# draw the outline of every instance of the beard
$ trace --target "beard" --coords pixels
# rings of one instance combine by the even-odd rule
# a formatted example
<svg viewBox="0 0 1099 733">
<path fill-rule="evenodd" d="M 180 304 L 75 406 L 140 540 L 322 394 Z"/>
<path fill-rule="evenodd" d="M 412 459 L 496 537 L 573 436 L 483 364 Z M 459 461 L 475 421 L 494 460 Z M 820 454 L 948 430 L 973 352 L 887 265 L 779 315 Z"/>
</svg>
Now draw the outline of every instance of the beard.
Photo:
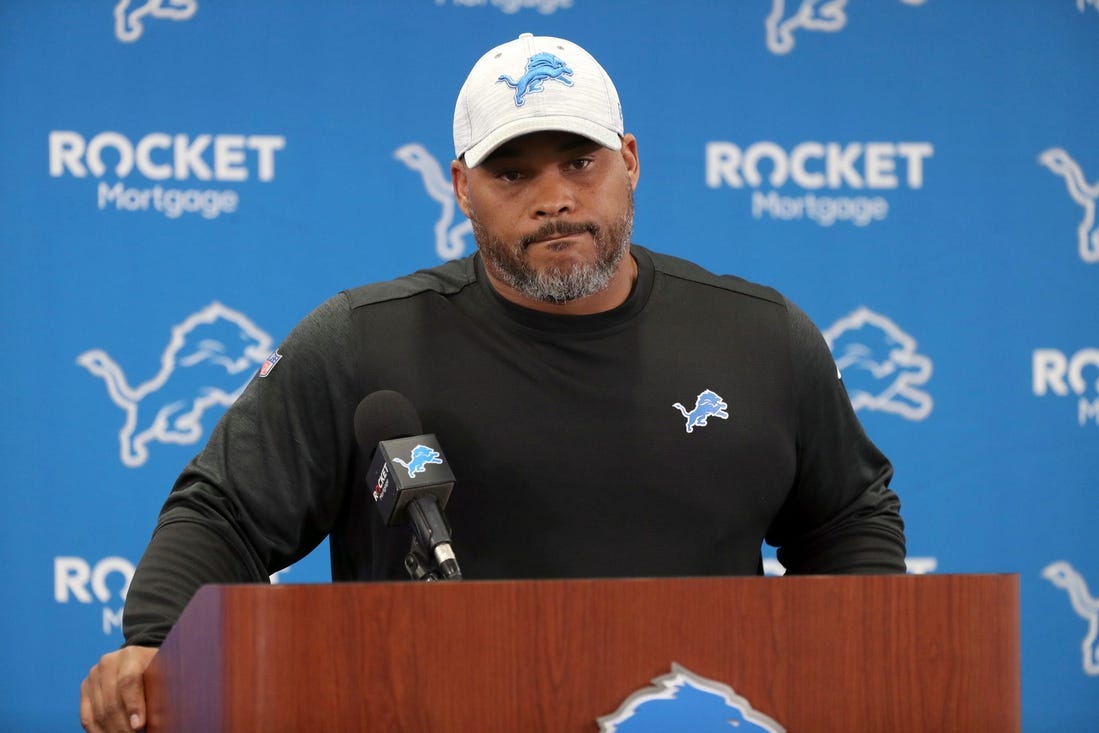
<svg viewBox="0 0 1099 733">
<path fill-rule="evenodd" d="M 478 248 L 494 276 L 523 295 L 537 301 L 555 304 L 561 304 L 596 294 L 608 287 L 629 247 L 633 223 L 633 191 L 628 186 L 626 209 L 619 218 L 604 228 L 592 222 L 548 222 L 535 232 L 509 244 L 491 234 L 477 219 L 471 218 L 473 232 Z M 566 267 L 548 266 L 541 269 L 533 269 L 526 256 L 526 250 L 532 243 L 549 237 L 573 235 L 589 232 L 594 242 L 597 257 L 592 261 L 570 265 Z"/>
</svg>

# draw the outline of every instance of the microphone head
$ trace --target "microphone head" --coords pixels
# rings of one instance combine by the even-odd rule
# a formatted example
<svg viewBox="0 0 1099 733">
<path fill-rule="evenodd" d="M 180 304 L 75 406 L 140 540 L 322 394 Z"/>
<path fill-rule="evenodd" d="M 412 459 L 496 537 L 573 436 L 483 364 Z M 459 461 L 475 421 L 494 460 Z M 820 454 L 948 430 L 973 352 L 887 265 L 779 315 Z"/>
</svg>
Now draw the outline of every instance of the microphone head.
<svg viewBox="0 0 1099 733">
<path fill-rule="evenodd" d="M 418 435 L 422 433 L 422 424 L 416 409 L 409 399 L 402 394 L 392 390 L 378 390 L 363 398 L 357 407 L 354 416 L 354 430 L 357 441 L 364 454 L 368 456 L 373 453 L 379 442 L 396 438 Z"/>
</svg>

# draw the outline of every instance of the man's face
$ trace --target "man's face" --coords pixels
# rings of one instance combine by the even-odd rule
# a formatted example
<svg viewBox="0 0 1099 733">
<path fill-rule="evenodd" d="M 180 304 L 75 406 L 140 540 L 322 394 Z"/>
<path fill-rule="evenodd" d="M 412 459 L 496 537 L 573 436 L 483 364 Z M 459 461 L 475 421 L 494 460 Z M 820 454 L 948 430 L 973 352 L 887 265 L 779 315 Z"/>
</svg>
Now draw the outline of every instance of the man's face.
<svg viewBox="0 0 1099 733">
<path fill-rule="evenodd" d="M 458 162 L 452 166 L 456 195 L 463 211 L 469 218 L 489 276 L 523 298 L 542 303 L 563 304 L 603 293 L 622 268 L 632 232 L 633 194 L 638 174 L 636 141 L 627 134 L 621 151 L 611 151 L 583 137 L 568 133 L 542 132 L 522 136 L 504 144 L 478 166 L 471 169 Z"/>
</svg>

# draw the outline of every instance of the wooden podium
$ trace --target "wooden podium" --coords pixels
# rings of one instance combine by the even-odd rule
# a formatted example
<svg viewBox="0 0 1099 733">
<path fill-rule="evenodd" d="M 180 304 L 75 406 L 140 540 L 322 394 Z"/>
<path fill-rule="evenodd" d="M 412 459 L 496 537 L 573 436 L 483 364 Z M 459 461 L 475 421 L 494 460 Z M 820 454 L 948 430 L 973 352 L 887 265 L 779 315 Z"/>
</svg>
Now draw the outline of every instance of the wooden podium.
<svg viewBox="0 0 1099 733">
<path fill-rule="evenodd" d="M 792 733 L 1021 730 L 1018 576 L 1002 575 L 931 575 L 917 576 L 784 577 L 462 582 L 203 587 L 195 596 L 145 674 L 150 710 L 149 733 L 168 731 L 419 731 L 435 733 L 597 732 L 597 717 L 614 714 L 627 698 L 679 664 L 695 674 L 727 686 Z"/>
</svg>

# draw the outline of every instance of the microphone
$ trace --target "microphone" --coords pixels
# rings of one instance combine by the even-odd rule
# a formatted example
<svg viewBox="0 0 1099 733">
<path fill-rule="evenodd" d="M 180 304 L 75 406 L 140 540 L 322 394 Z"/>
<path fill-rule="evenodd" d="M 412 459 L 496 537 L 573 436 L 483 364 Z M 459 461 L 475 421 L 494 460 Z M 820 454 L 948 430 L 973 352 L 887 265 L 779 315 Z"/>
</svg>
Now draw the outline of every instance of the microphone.
<svg viewBox="0 0 1099 733">
<path fill-rule="evenodd" d="M 434 434 L 422 434 L 422 425 L 416 409 L 404 395 L 392 390 L 380 390 L 370 394 L 357 405 L 354 417 L 354 428 L 357 441 L 362 452 L 374 455 L 365 479 L 386 526 L 410 522 L 415 536 L 412 552 L 406 562 L 411 572 L 419 563 L 416 553 L 416 543 L 435 559 L 443 579 L 461 579 L 461 572 L 451 544 L 450 528 L 442 512 L 448 501 L 455 479 Z"/>
</svg>

